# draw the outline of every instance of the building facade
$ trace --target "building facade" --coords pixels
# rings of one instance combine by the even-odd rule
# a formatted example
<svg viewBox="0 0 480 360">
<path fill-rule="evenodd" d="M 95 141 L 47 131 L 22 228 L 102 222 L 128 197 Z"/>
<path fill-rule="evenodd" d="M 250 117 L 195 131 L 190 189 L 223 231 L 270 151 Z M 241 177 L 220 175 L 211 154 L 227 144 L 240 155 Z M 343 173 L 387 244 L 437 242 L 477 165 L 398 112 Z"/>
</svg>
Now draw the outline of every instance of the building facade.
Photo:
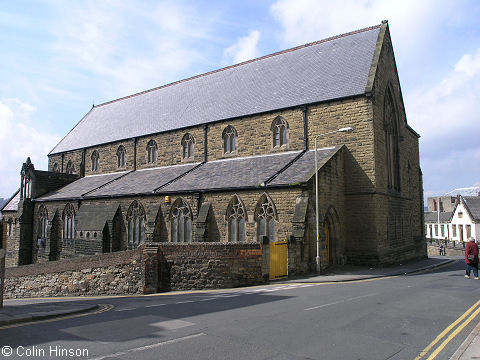
<svg viewBox="0 0 480 360">
<path fill-rule="evenodd" d="M 132 249 L 145 242 L 287 242 L 296 244 L 295 254 L 289 254 L 289 273 L 305 273 L 315 270 L 317 251 L 315 173 L 319 180 L 319 253 L 322 269 L 331 264 L 383 264 L 425 257 L 422 177 L 419 160 L 418 134 L 408 126 L 387 21 L 378 25 L 266 56 L 99 105 L 94 106 L 50 153 L 48 171 L 39 171 L 28 161 L 23 165 L 17 210 L 14 216 L 18 224 L 9 244 L 16 252 L 10 254 L 10 264 L 25 264 Z M 335 132 L 346 127 L 355 128 L 352 133 Z M 318 165 L 315 169 L 315 139 L 318 143 L 317 157 Z"/>
<path fill-rule="evenodd" d="M 456 197 L 446 196 L 435 198 L 429 198 L 429 204 L 442 204 L 442 200 L 447 200 L 446 203 L 453 205 L 449 211 L 442 211 L 443 207 L 442 205 L 439 207 L 440 211 L 429 211 L 425 213 L 425 229 L 426 237 L 430 239 L 441 240 L 445 240 L 463 243 L 468 241 L 471 236 L 480 242 L 480 196 L 467 196 L 457 195 Z"/>
</svg>

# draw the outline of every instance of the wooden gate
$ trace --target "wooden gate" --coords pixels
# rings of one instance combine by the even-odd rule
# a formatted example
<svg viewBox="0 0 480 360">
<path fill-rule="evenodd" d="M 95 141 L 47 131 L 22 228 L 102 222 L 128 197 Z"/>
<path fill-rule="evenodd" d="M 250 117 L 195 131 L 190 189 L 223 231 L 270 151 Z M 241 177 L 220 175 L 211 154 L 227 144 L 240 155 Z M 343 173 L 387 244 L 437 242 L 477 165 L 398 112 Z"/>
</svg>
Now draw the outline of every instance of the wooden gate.
<svg viewBox="0 0 480 360">
<path fill-rule="evenodd" d="M 270 243 L 270 254 L 269 258 L 270 262 L 269 273 L 269 278 L 270 280 L 278 278 L 285 277 L 288 275 L 287 268 L 287 250 L 288 248 L 287 241 L 276 242 Z"/>
</svg>

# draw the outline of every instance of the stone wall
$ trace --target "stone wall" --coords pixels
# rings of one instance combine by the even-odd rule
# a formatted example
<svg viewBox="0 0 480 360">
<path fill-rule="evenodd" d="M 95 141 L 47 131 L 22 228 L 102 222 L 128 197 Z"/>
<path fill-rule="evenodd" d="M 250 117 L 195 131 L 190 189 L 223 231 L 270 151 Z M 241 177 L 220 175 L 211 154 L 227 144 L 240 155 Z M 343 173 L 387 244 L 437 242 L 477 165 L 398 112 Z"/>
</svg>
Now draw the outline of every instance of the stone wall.
<svg viewBox="0 0 480 360">
<path fill-rule="evenodd" d="M 208 243 L 159 244 L 160 289 L 167 290 L 206 289 L 237 287 L 263 283 L 262 266 L 263 262 L 261 245 L 257 243 L 232 244 Z"/>
<path fill-rule="evenodd" d="M 106 295 L 129 294 L 140 294 L 144 293 L 145 282 L 144 277 L 145 270 L 142 258 L 143 247 L 136 250 L 78 258 L 67 260 L 62 260 L 40 264 L 28 265 L 6 269 L 5 292 L 5 298 L 18 298 L 52 296 L 83 295 Z"/>
<path fill-rule="evenodd" d="M 428 256 L 440 256 L 440 246 L 442 245 L 444 249 L 446 256 L 465 256 L 465 250 L 466 242 L 460 243 L 454 241 L 432 240 L 427 240 L 427 248 Z"/>
<path fill-rule="evenodd" d="M 264 263 L 262 246 L 257 243 L 230 244 L 212 243 L 186 243 L 180 244 L 146 243 L 135 250 L 131 250 L 23 266 L 6 269 L 5 298 L 19 298 L 55 296 L 142 294 L 171 290 L 206 289 L 246 286 L 263 283 L 268 274 L 263 274 L 262 267 Z"/>
</svg>

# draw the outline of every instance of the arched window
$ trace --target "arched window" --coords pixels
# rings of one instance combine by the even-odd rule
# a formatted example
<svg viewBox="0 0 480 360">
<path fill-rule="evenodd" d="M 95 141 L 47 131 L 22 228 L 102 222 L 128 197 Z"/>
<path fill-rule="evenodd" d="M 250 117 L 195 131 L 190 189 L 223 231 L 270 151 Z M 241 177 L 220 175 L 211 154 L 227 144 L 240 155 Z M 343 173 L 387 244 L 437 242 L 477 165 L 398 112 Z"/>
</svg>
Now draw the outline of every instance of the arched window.
<svg viewBox="0 0 480 360">
<path fill-rule="evenodd" d="M 188 205 L 182 198 L 178 198 L 172 206 L 171 215 L 171 230 L 172 242 L 192 242 L 192 224 L 191 213 L 190 209 Z"/>
<path fill-rule="evenodd" d="M 245 225 L 246 211 L 244 206 L 240 199 L 237 195 L 234 195 L 229 204 L 227 208 L 227 213 L 226 215 L 228 223 L 228 240 L 231 242 L 241 242 L 245 241 Z"/>
<path fill-rule="evenodd" d="M 231 154 L 236 152 L 236 143 L 237 133 L 234 127 L 230 125 L 228 125 L 224 130 L 222 134 L 224 155 L 225 154 Z"/>
<path fill-rule="evenodd" d="M 99 168 L 99 155 L 98 151 L 94 150 L 91 156 L 91 168 L 92 172 L 97 172 Z"/>
<path fill-rule="evenodd" d="M 399 157 L 399 141 L 398 118 L 393 95 L 393 90 L 389 86 L 386 91 L 384 107 L 384 122 L 387 168 L 388 189 L 400 191 L 400 180 Z"/>
<path fill-rule="evenodd" d="M 142 206 L 137 201 L 133 201 L 129 208 L 127 212 L 128 232 L 128 248 L 131 249 L 138 247 L 139 244 L 145 242 L 145 212 Z"/>
<path fill-rule="evenodd" d="M 75 236 L 75 212 L 74 208 L 72 204 L 68 203 L 64 209 L 63 218 L 64 227 L 63 228 L 63 239 L 68 241 L 65 242 L 68 244 Z"/>
<path fill-rule="evenodd" d="M 74 174 L 75 172 L 75 168 L 71 160 L 69 160 L 66 167 L 66 173 L 69 174 Z"/>
<path fill-rule="evenodd" d="M 195 142 L 193 136 L 188 133 L 183 136 L 181 143 L 182 145 L 182 155 L 183 159 L 192 159 L 194 155 L 194 144 Z"/>
<path fill-rule="evenodd" d="M 275 206 L 273 202 L 267 194 L 263 194 L 256 206 L 255 216 L 255 220 L 257 225 L 257 236 L 260 241 L 263 236 L 268 236 L 270 242 L 274 242 L 276 239 L 276 232 L 275 225 L 276 213 Z"/>
<path fill-rule="evenodd" d="M 41 205 L 39 213 L 38 233 L 37 237 L 40 238 L 45 239 L 47 238 L 48 222 L 48 212 L 45 206 Z"/>
<path fill-rule="evenodd" d="M 60 170 L 58 165 L 59 164 L 55 162 L 53 166 L 53 167 L 52 171 L 58 173 Z"/>
<path fill-rule="evenodd" d="M 32 183 L 30 175 L 25 175 L 23 178 L 24 183 L 23 184 L 23 198 L 31 198 L 32 190 Z"/>
<path fill-rule="evenodd" d="M 157 148 L 158 150 L 157 144 L 154 140 L 150 140 L 147 144 L 147 162 L 149 163 L 153 163 L 157 161 Z"/>
<path fill-rule="evenodd" d="M 117 150 L 117 167 L 120 168 L 124 168 L 126 164 L 125 161 L 125 153 L 126 155 L 125 147 L 122 145 L 120 145 Z"/>
<path fill-rule="evenodd" d="M 8 236 L 12 236 L 12 232 L 13 222 L 12 218 L 9 218 L 8 221 Z"/>
<path fill-rule="evenodd" d="M 273 139 L 273 147 L 279 147 L 287 145 L 287 134 L 288 124 L 282 117 L 278 116 L 279 117 L 276 117 L 272 123 L 271 127 Z"/>
</svg>

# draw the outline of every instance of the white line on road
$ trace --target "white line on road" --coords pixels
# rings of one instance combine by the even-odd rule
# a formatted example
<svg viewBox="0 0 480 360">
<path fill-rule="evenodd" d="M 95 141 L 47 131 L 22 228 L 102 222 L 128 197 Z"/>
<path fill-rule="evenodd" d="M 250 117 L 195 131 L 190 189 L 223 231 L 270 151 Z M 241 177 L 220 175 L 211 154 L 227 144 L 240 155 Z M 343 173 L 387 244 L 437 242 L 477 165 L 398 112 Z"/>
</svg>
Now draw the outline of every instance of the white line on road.
<svg viewBox="0 0 480 360">
<path fill-rule="evenodd" d="M 316 309 L 325 307 L 337 304 L 362 298 L 364 298 L 374 296 L 379 294 L 377 293 L 371 293 L 373 294 L 369 294 L 355 297 L 346 299 L 344 299 L 334 302 L 317 306 L 309 308 L 303 309 L 306 310 L 306 311 Z"/>
<path fill-rule="evenodd" d="M 195 334 L 187 336 L 166 341 L 145 346 L 131 349 L 121 352 L 119 352 L 111 354 L 104 355 L 99 357 L 87 359 L 90 360 L 102 360 L 108 358 L 118 357 L 129 353 L 147 350 L 166 345 L 172 344 L 191 339 L 201 336 L 206 335 L 205 333 L 197 333 L 199 334 Z"/>
<path fill-rule="evenodd" d="M 189 300 L 187 301 L 181 301 L 174 303 L 177 304 L 181 304 L 192 303 L 195 301 Z"/>
<path fill-rule="evenodd" d="M 155 307 L 164 306 L 167 304 L 155 304 L 153 305 L 146 305 L 145 308 Z"/>
<path fill-rule="evenodd" d="M 136 308 L 124 308 L 122 309 L 118 309 L 114 311 L 120 312 L 123 311 L 136 310 Z"/>
</svg>

